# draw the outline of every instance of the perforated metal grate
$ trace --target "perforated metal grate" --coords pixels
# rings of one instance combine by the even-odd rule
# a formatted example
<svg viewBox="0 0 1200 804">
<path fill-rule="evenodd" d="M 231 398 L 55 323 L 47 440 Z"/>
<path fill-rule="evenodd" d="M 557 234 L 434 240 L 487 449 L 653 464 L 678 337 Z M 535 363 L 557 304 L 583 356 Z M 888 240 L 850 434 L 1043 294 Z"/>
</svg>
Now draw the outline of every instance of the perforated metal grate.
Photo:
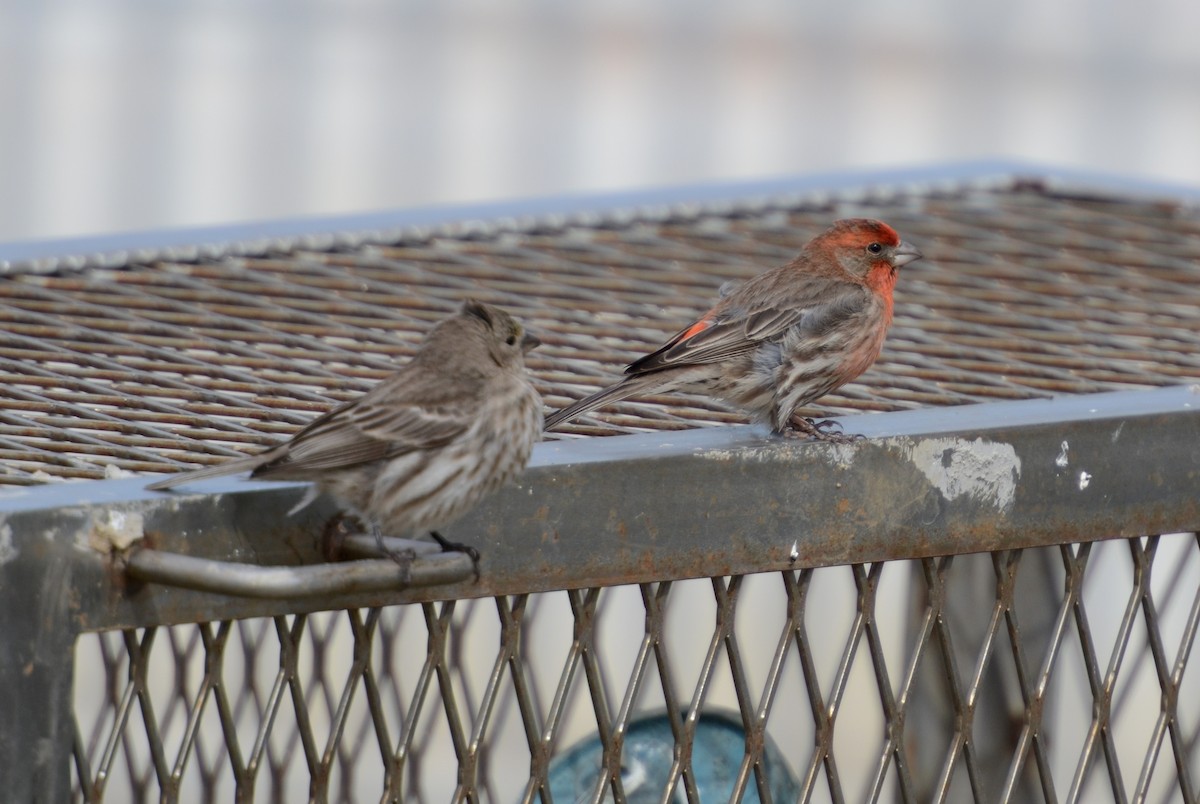
<svg viewBox="0 0 1200 804">
<path fill-rule="evenodd" d="M 737 789 L 753 800 L 856 801 L 1194 801 L 1200 793 L 1200 674 L 1191 658 L 1200 616 L 1200 544 L 1194 534 L 1151 535 L 1092 544 L 1074 540 L 1111 537 L 1075 530 L 1058 547 L 731 576 L 731 567 L 707 569 L 714 577 L 590 589 L 593 580 L 531 594 L 85 634 L 75 640 L 73 787 L 78 800 L 476 801 L 562 800 L 646 800 L 724 800 Z M 167 471 L 269 445 L 392 371 L 431 325 L 470 295 L 501 305 L 538 330 L 545 344 L 528 361 L 550 409 L 600 387 L 708 305 L 722 283 L 780 264 L 834 218 L 865 214 L 889 221 L 928 255 L 902 271 L 893 328 L 879 364 L 810 414 L 880 411 L 1182 384 L 1200 377 L 1200 211 L 1177 203 L 1069 193 L 1024 180 L 571 219 L 277 244 L 259 250 L 16 268 L 0 276 L 1 482 L 13 484 Z M 627 401 L 567 427 L 568 436 L 742 422 L 742 416 L 695 397 Z M 695 535 L 698 557 L 728 536 L 715 530 Z M 960 550 L 986 549 L 966 532 Z"/>
<path fill-rule="evenodd" d="M 1065 195 L 1024 181 L 994 186 L 899 190 L 847 198 L 825 198 L 530 225 L 397 235 L 391 243 L 339 238 L 325 250 L 303 247 L 255 255 L 164 259 L 48 271 L 14 270 L 0 276 L 0 394 L 0 482 L 26 484 L 59 478 L 97 478 L 124 472 L 160 472 L 258 448 L 286 435 L 335 402 L 354 396 L 393 369 L 431 324 L 470 295 L 502 305 L 539 330 L 545 343 L 529 361 L 548 406 L 554 409 L 614 379 L 624 364 L 646 352 L 711 303 L 720 285 L 787 261 L 807 239 L 840 216 L 883 217 L 924 250 L 928 258 L 905 268 L 897 292 L 896 320 L 880 362 L 858 382 L 823 400 L 821 412 L 877 411 L 1184 383 L 1200 376 L 1200 214 L 1179 204 Z M 703 400 L 667 397 L 623 403 L 576 424 L 567 432 L 595 434 L 737 422 L 743 418 Z"/>
</svg>

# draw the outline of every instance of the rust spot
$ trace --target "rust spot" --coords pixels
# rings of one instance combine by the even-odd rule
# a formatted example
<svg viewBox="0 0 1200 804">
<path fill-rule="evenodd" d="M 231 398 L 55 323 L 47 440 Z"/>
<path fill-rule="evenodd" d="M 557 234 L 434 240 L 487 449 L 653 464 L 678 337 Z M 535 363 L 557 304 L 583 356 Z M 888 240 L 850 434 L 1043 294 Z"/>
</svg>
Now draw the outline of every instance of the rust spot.
<svg viewBox="0 0 1200 804">
<path fill-rule="evenodd" d="M 141 546 L 145 548 L 154 549 L 160 548 L 164 540 L 163 535 L 158 531 L 146 529 L 144 532 L 141 542 Z"/>
<path fill-rule="evenodd" d="M 843 515 L 847 514 L 851 508 L 851 502 L 849 498 L 841 498 L 838 502 L 836 508 L 838 514 Z"/>
<path fill-rule="evenodd" d="M 335 561 L 341 558 L 344 543 L 352 527 L 358 532 L 365 532 L 361 523 L 354 517 L 349 517 L 339 514 L 328 520 L 324 527 L 318 540 L 318 549 L 326 561 Z M 354 523 L 350 523 L 349 519 L 355 519 Z"/>
<path fill-rule="evenodd" d="M 113 590 L 120 594 L 131 596 L 136 594 L 145 587 L 146 583 L 138 579 L 130 577 L 127 572 L 128 558 L 133 552 L 145 549 L 153 549 L 147 544 L 133 546 L 129 552 L 113 553 L 108 559 L 106 568 Z"/>
</svg>

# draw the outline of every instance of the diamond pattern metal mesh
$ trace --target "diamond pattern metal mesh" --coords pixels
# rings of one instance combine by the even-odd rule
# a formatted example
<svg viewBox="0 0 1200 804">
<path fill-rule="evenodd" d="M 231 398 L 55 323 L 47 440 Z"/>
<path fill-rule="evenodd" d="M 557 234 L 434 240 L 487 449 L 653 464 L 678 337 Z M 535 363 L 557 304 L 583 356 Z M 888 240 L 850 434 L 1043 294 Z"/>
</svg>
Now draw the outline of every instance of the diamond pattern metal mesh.
<svg viewBox="0 0 1200 804">
<path fill-rule="evenodd" d="M 678 800 L 717 800 L 712 773 L 690 762 L 701 712 L 730 711 L 742 726 L 727 784 L 750 801 L 772 798 L 762 761 L 768 740 L 779 747 L 803 801 L 1195 801 L 1200 771 L 1200 671 L 1190 659 L 1200 615 L 1200 541 L 1180 534 L 1024 551 L 599 589 L 86 635 L 78 643 L 76 772 L 82 800 L 305 800 L 536 801 L 549 782 L 551 762 L 584 737 L 598 735 L 607 753 L 596 757 L 584 800 L 613 795 L 635 801 L 669 798 L 659 784 L 650 794 L 630 772 L 632 728 L 646 712 L 666 711 L 681 748 L 658 767 Z"/>
<path fill-rule="evenodd" d="M 583 740 L 600 740 L 579 785 L 554 800 L 725 800 L 730 789 L 749 800 L 864 801 L 1196 801 L 1200 782 L 1200 672 L 1190 660 L 1200 614 L 1200 552 L 1195 535 L 1175 534 L 1026 551 L 305 615 L 82 635 L 76 645 L 74 781 L 78 800 L 549 801 L 549 786 Z M 1200 377 L 1200 213 L 1177 203 L 1057 192 L 1035 182 L 1005 181 L 543 221 L 272 244 L 238 251 L 158 254 L 16 268 L 0 275 L 0 483 L 15 485 L 169 471 L 269 445 L 390 373 L 432 323 L 470 296 L 501 305 L 538 330 L 545 344 L 528 361 L 550 409 L 595 390 L 709 304 L 721 284 L 781 263 L 834 218 L 863 214 L 888 220 L 928 255 L 902 272 L 892 330 L 878 365 L 807 413 L 826 415 L 1175 385 Z M 743 418 L 702 399 L 675 396 L 621 403 L 567 427 L 568 436 L 719 425 Z M 714 772 L 714 720 L 719 712 L 733 717 L 732 759 Z"/>
<path fill-rule="evenodd" d="M 430 325 L 470 295 L 501 305 L 539 330 L 545 345 L 531 355 L 530 366 L 548 406 L 556 408 L 611 381 L 625 364 L 655 347 L 713 301 L 721 284 L 782 263 L 834 218 L 864 214 L 889 220 L 928 257 L 905 268 L 897 290 L 896 317 L 881 359 L 864 377 L 824 400 L 817 414 L 875 411 L 1180 384 L 1200 376 L 1200 280 L 1200 216 L 1195 208 L 1157 201 L 1071 196 L 1028 183 L 1011 182 L 733 205 L 436 232 L 406 231 L 384 238 L 334 237 L 321 249 L 304 240 L 247 253 L 204 256 L 197 253 L 0 274 L 0 399 L 0 482 L 12 484 L 166 471 L 256 449 L 292 432 L 333 404 L 355 396 L 394 369 Z M 622 403 L 569 427 L 567 432 L 597 434 L 739 422 L 742 417 L 701 399 L 675 397 Z"/>
</svg>

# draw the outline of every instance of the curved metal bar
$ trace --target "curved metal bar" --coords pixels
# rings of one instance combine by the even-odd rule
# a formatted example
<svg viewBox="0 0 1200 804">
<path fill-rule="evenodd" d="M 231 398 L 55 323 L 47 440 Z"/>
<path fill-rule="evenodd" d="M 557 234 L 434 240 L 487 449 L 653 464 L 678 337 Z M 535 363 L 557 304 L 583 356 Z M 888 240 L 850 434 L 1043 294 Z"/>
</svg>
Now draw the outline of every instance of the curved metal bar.
<svg viewBox="0 0 1200 804">
<path fill-rule="evenodd" d="M 282 599 L 375 592 L 456 583 L 471 578 L 475 571 L 471 558 L 464 553 L 442 552 L 438 546 L 427 543 L 389 538 L 384 540 L 386 548 L 394 551 L 411 550 L 415 556 L 407 569 L 390 558 L 364 558 L 350 561 L 299 566 L 261 566 L 202 558 L 151 549 L 138 549 L 129 557 L 126 570 L 129 577 L 142 581 L 226 595 L 268 599 Z M 369 535 L 348 538 L 344 547 L 354 555 L 379 555 L 375 539 Z"/>
</svg>

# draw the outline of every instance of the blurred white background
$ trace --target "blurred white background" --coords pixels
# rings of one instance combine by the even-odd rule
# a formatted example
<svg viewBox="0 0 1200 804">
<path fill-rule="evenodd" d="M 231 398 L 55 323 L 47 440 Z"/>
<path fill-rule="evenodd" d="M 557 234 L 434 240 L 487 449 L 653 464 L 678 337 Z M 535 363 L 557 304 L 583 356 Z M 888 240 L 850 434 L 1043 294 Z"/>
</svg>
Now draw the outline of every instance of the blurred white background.
<svg viewBox="0 0 1200 804">
<path fill-rule="evenodd" d="M 1200 4 L 1187 0 L 1139 3 L 1025 0 L 971 4 L 932 0 L 797 3 L 775 0 L 738 3 L 612 0 L 586 5 L 542 0 L 386 3 L 381 0 L 218 0 L 213 2 L 8 0 L 0 5 L 0 241 L 254 221 L 480 201 L 1004 157 L 1200 185 Z"/>
</svg>

